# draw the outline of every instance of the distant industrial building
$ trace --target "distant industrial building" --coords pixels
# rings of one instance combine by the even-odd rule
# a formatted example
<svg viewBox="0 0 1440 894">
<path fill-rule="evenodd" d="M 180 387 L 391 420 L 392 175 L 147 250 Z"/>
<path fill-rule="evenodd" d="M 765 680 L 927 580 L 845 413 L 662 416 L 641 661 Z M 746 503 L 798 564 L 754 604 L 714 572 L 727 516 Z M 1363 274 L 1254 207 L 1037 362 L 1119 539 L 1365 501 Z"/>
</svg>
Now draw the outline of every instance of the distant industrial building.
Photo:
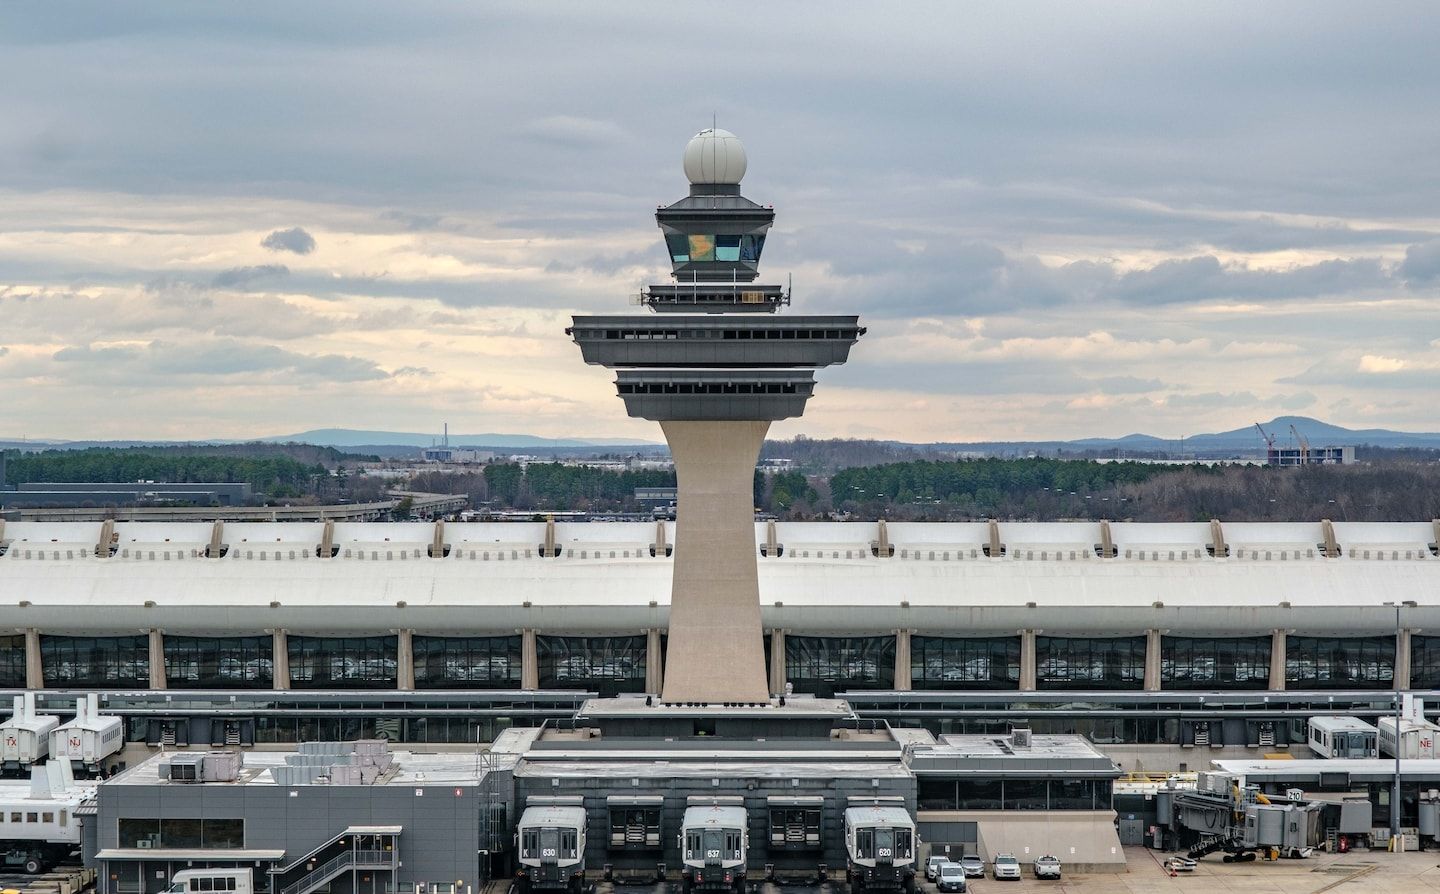
<svg viewBox="0 0 1440 894">
<path fill-rule="evenodd" d="M 1272 445 L 1267 449 L 1266 465 L 1286 467 L 1306 465 L 1355 464 L 1354 446 L 1309 447 L 1305 446 L 1287 447 Z"/>
<path fill-rule="evenodd" d="M 1353 446 L 1334 446 L 1312 447 L 1308 439 L 1292 424 L 1290 428 L 1294 446 L 1280 446 L 1277 437 L 1267 432 L 1260 424 L 1256 422 L 1255 427 L 1260 433 L 1267 447 L 1266 465 L 1288 467 L 1307 465 L 1340 464 L 1353 464 L 1355 459 Z"/>
<path fill-rule="evenodd" d="M 33 482 L 21 483 L 16 491 L 9 492 L 2 500 L 8 508 L 34 508 L 79 507 L 102 505 L 124 506 L 175 503 L 217 506 L 241 506 L 251 502 L 253 494 L 251 484 L 242 482 L 178 483 L 140 481 L 136 482 Z"/>
<path fill-rule="evenodd" d="M 438 446 L 424 449 L 423 458 L 426 462 L 447 463 L 478 463 L 487 462 L 494 459 L 495 454 L 491 451 L 482 451 L 470 448 L 462 448 L 446 446 Z"/>
</svg>

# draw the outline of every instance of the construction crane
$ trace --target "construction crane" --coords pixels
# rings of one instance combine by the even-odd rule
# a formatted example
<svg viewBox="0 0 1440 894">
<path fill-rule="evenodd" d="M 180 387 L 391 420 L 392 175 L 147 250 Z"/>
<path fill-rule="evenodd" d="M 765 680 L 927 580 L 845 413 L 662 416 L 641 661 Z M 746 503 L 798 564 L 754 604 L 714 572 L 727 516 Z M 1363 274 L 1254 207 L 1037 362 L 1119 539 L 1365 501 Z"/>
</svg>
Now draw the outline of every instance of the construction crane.
<svg viewBox="0 0 1440 894">
<path fill-rule="evenodd" d="M 1262 436 L 1262 437 L 1267 445 L 1267 449 L 1273 451 L 1275 448 L 1275 438 L 1264 430 L 1260 423 L 1256 422 L 1255 426 Z"/>
<path fill-rule="evenodd" d="M 1293 437 L 1295 438 L 1300 448 L 1300 461 L 1302 465 L 1309 463 L 1310 446 L 1307 439 L 1299 433 L 1293 422 L 1289 427 Z"/>
</svg>

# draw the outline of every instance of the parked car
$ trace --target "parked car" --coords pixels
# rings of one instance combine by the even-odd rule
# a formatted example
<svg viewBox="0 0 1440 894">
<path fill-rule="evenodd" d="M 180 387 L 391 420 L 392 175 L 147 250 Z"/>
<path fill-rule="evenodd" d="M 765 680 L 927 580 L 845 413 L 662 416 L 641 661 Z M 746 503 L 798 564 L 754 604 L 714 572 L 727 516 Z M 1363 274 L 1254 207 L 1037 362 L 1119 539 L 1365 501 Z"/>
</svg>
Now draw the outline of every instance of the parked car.
<svg viewBox="0 0 1440 894">
<path fill-rule="evenodd" d="M 983 878 L 985 874 L 985 865 L 983 860 L 977 855 L 965 855 L 958 861 L 964 872 L 967 878 Z"/>
<path fill-rule="evenodd" d="M 957 892 L 963 894 L 967 891 L 967 884 L 963 870 L 958 863 L 950 862 L 944 862 L 937 869 L 937 886 L 940 892 Z"/>
<path fill-rule="evenodd" d="M 1164 861 L 1163 865 L 1166 870 L 1177 872 L 1194 872 L 1197 864 L 1195 860 L 1187 857 L 1177 855 L 1169 857 Z"/>
<path fill-rule="evenodd" d="M 925 867 L 925 873 L 926 879 L 933 882 L 938 880 L 938 870 L 941 865 L 949 861 L 948 856 L 938 855 L 932 855 L 927 861 Z"/>
<path fill-rule="evenodd" d="M 1012 854 L 997 854 L 992 860 L 992 877 L 997 880 L 1020 880 L 1022 876 L 1020 864 L 1017 858 Z"/>
<path fill-rule="evenodd" d="M 1052 855 L 1044 855 L 1037 858 L 1033 864 L 1033 873 L 1037 879 L 1060 879 L 1062 875 L 1060 859 Z"/>
</svg>

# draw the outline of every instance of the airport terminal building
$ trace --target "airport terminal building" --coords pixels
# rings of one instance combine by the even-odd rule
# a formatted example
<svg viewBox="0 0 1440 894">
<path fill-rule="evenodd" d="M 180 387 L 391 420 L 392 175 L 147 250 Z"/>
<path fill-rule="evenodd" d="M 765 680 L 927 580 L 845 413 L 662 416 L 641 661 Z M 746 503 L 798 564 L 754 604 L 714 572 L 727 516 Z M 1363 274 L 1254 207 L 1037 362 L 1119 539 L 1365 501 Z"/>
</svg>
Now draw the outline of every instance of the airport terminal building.
<svg viewBox="0 0 1440 894">
<path fill-rule="evenodd" d="M 1284 745 L 1283 718 L 1337 712 L 1369 717 L 1389 710 L 1393 691 L 1440 692 L 1440 636 L 1430 595 L 1440 590 L 1436 523 L 1129 524 L 1125 523 L 778 523 L 754 526 L 769 690 L 844 696 L 863 715 L 943 733 L 1001 732 L 1018 723 L 1042 732 L 1086 734 L 1098 743 Z M 658 693 L 664 680 L 671 567 L 678 553 L 707 547 L 677 540 L 674 523 L 8 523 L 0 534 L 0 583 L 7 629 L 0 637 L 0 687 L 66 706 L 73 691 L 100 692 L 104 711 L 125 716 L 131 741 L 279 743 L 381 736 L 404 742 L 471 742 L 572 712 L 587 694 Z"/>
</svg>

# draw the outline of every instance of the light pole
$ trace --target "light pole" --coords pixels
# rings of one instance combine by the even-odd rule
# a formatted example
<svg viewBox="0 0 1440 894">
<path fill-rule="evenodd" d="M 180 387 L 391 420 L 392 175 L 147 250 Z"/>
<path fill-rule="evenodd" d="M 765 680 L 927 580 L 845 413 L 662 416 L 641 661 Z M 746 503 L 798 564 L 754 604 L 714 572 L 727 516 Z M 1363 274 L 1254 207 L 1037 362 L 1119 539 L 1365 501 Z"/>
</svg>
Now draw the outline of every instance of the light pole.
<svg viewBox="0 0 1440 894">
<path fill-rule="evenodd" d="M 1415 600 L 1405 600 L 1398 602 L 1387 602 L 1383 604 L 1395 607 L 1395 645 L 1392 674 L 1394 686 L 1394 776 L 1390 802 L 1391 836 L 1391 852 L 1398 852 L 1400 848 L 1401 798 L 1401 743 L 1402 698 L 1401 681 L 1398 672 L 1401 660 L 1400 649 L 1402 644 L 1401 607 L 1419 605 Z"/>
</svg>

